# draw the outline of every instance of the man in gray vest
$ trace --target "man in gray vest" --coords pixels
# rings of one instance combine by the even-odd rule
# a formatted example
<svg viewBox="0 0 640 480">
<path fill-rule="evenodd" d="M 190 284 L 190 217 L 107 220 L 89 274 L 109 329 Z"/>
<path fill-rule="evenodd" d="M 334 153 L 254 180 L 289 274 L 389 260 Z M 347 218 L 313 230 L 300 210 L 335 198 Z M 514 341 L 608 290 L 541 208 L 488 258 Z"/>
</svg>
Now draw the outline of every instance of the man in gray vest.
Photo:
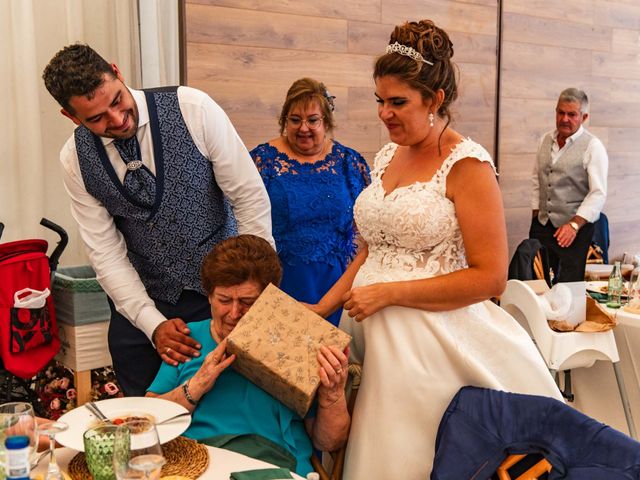
<svg viewBox="0 0 640 480">
<path fill-rule="evenodd" d="M 65 186 L 71 198 L 71 208 L 99 281 L 109 297 L 112 314 L 109 332 L 109 347 L 118 380 L 126 395 L 142 396 L 154 378 L 162 360 L 174 365 L 199 355 L 200 345 L 190 337 L 187 322 L 211 318 L 211 311 L 200 281 L 200 266 L 205 255 L 220 241 L 240 233 L 255 234 L 274 244 L 271 232 L 270 202 L 262 181 L 244 145 L 223 110 L 205 93 L 189 87 L 173 87 L 141 91 L 127 87 L 117 66 L 109 63 L 87 45 L 74 44 L 57 52 L 43 72 L 46 88 L 62 107 L 61 113 L 78 126 L 60 153 Z"/>
<path fill-rule="evenodd" d="M 529 237 L 538 239 L 546 248 L 549 255 L 549 263 L 555 274 L 554 282 L 584 281 L 586 257 L 594 229 L 593 223 L 598 219 L 606 200 L 608 163 L 607 153 L 601 141 L 583 127 L 583 123 L 588 119 L 589 102 L 586 94 L 577 88 L 568 88 L 560 94 L 556 108 L 556 130 L 545 134 L 540 142 L 532 178 L 533 190 L 532 201 L 533 217 Z"/>
</svg>

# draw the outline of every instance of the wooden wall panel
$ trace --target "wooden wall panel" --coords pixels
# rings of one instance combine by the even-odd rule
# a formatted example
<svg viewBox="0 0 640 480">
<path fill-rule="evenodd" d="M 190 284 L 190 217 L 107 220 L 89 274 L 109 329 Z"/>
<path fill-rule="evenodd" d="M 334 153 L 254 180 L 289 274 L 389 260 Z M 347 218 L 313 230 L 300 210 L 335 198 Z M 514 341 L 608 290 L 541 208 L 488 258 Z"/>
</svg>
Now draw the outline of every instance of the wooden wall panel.
<svg viewBox="0 0 640 480">
<path fill-rule="evenodd" d="M 470 3 L 459 1 L 425 0 L 420 1 L 412 0 L 382 0 L 382 18 L 393 25 L 401 23 L 407 20 L 414 20 L 429 18 L 433 20 L 448 32 L 453 31 L 495 36 L 497 32 L 497 10 L 496 3 L 486 4 L 488 5 Z"/>
<path fill-rule="evenodd" d="M 189 8 L 189 17 L 187 34 L 190 42 L 200 43 L 266 47 L 300 50 L 310 50 L 326 52 L 346 52 L 347 21 L 343 19 L 318 18 L 311 22 L 302 22 L 299 15 L 269 13 L 269 21 L 265 22 L 264 13 L 256 10 L 251 10 L 213 6 L 194 5 Z"/>
<path fill-rule="evenodd" d="M 508 0 L 503 3 L 503 11 L 506 13 L 513 13 L 521 15 L 534 15 L 541 18 L 545 18 L 589 24 L 593 21 L 593 7 L 588 1 L 582 0 L 563 0 L 562 4 L 562 8 L 558 8 L 558 4 L 554 4 L 554 8 L 550 6 L 549 0 Z"/>
<path fill-rule="evenodd" d="M 567 21 L 536 17 L 537 11 L 530 11 L 529 15 L 514 14 L 507 12 L 506 7 L 503 19 L 503 32 L 505 40 L 509 40 L 537 45 L 549 45 L 589 50 L 610 51 L 612 40 L 610 27 Z M 550 1 L 545 3 L 553 4 L 557 9 L 557 3 Z M 508 1 L 504 3 L 508 7 Z"/>
<path fill-rule="evenodd" d="M 319 17 L 340 18 L 377 22 L 381 21 L 381 12 L 380 1 L 362 0 L 324 0 L 320 1 L 314 0 L 187 0 L 187 3 L 208 5 L 225 6 L 247 10 L 255 10 L 266 13 L 281 13 L 305 15 L 309 18 L 309 24 Z M 270 17 L 265 15 L 264 22 L 268 24 Z"/>
</svg>

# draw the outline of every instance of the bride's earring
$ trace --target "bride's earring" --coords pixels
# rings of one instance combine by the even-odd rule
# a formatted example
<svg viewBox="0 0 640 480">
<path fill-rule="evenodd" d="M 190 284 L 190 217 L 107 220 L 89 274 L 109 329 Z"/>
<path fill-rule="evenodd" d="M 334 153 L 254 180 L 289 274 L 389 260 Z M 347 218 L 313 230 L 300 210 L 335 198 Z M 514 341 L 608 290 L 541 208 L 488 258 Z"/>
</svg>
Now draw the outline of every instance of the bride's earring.
<svg viewBox="0 0 640 480">
<path fill-rule="evenodd" d="M 429 124 L 429 125 L 431 128 L 434 127 L 434 115 L 431 111 L 428 116 Z"/>
</svg>

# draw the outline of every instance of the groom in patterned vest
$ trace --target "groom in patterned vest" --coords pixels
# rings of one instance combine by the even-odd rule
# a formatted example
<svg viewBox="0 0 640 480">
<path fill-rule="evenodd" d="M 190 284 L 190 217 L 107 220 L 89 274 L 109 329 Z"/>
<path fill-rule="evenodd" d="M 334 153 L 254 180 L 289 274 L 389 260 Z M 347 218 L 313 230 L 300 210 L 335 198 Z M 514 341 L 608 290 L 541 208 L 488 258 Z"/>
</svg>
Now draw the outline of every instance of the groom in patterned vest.
<svg viewBox="0 0 640 480">
<path fill-rule="evenodd" d="M 127 87 L 117 66 L 109 63 L 87 45 L 74 44 L 66 47 L 56 54 L 44 70 L 43 77 L 46 87 L 62 108 L 61 113 L 79 126 L 60 152 L 64 182 L 71 199 L 71 208 L 98 279 L 108 296 L 112 314 L 109 330 L 109 347 L 118 381 L 126 395 L 142 396 L 155 376 L 162 360 L 174 365 L 200 355 L 200 345 L 190 337 L 187 322 L 211 318 L 211 311 L 200 281 L 200 266 L 203 258 L 217 242 L 239 233 L 256 234 L 274 244 L 271 232 L 270 203 L 262 181 L 244 145 L 223 110 L 206 93 L 187 87 L 174 87 L 140 91 Z"/>
<path fill-rule="evenodd" d="M 532 202 L 532 221 L 529 237 L 539 239 L 549 254 L 549 263 L 555 274 L 554 282 L 584 281 L 586 257 L 593 236 L 594 222 L 598 219 L 606 200 L 608 163 L 607 153 L 601 141 L 582 126 L 588 118 L 589 102 L 587 96 L 583 91 L 569 87 L 560 94 L 556 108 L 556 130 L 543 136 L 539 145 L 532 178 L 533 189 Z"/>
</svg>

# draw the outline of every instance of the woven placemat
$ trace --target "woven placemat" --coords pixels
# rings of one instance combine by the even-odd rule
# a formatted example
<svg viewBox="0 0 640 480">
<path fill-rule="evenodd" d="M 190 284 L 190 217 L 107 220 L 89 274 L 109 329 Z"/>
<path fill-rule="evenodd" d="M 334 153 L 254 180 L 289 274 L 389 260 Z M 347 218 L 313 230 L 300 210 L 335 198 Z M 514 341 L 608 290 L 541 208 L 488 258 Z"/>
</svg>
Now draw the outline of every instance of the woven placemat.
<svg viewBox="0 0 640 480">
<path fill-rule="evenodd" d="M 206 446 L 186 437 L 178 437 L 162 446 L 166 462 L 162 469 L 161 473 L 162 477 L 171 476 L 179 476 L 191 479 L 197 479 L 207 468 L 209 461 L 208 451 Z M 91 480 L 92 478 L 87 466 L 84 453 L 81 452 L 73 457 L 69 464 L 68 469 L 69 476 L 74 480 Z"/>
</svg>

